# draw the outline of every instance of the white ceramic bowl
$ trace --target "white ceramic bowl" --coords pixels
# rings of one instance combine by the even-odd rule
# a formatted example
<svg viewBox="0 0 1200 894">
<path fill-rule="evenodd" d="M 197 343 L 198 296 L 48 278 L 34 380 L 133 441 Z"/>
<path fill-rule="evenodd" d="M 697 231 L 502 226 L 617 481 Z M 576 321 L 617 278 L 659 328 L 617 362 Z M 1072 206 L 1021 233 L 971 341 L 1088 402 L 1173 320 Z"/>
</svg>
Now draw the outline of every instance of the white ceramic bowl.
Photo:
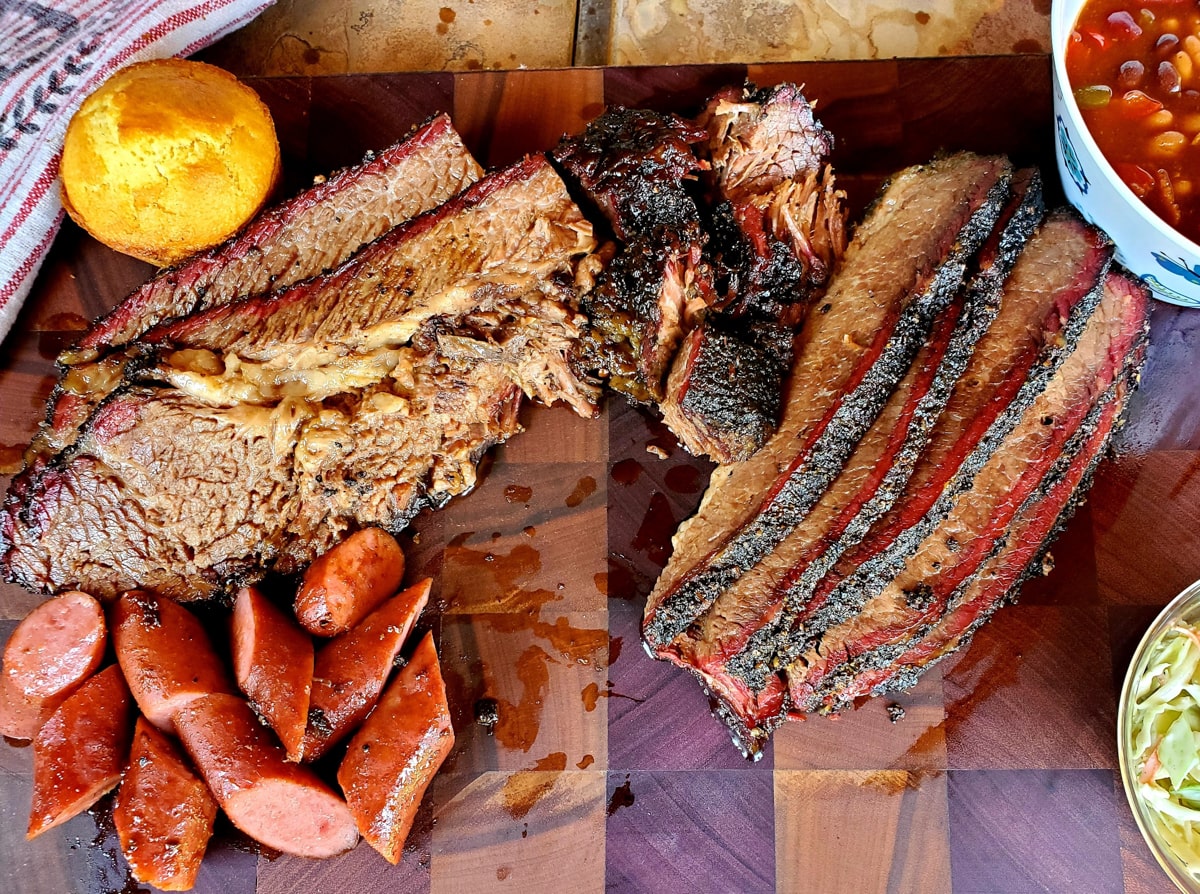
<svg viewBox="0 0 1200 894">
<path fill-rule="evenodd" d="M 1187 588 L 1166 606 L 1147 630 L 1133 655 L 1120 695 L 1118 710 L 1118 752 L 1121 778 L 1129 804 L 1138 826 L 1152 853 L 1168 876 L 1184 894 L 1200 894 L 1200 881 L 1191 875 L 1160 834 L 1154 816 L 1137 794 L 1137 766 L 1132 744 L 1133 698 L 1134 683 L 1144 673 L 1151 648 L 1177 623 L 1182 621 L 1192 625 L 1200 624 L 1200 580 Z"/>
<path fill-rule="evenodd" d="M 1086 0 L 1053 0 L 1051 16 L 1056 151 L 1057 163 L 1066 198 L 1088 220 L 1107 232 L 1115 242 L 1118 261 L 1149 285 L 1155 297 L 1174 304 L 1200 308 L 1200 246 L 1179 234 L 1138 199 L 1105 159 L 1086 126 L 1076 104 L 1065 69 L 1065 51 L 1076 20 Z"/>
</svg>

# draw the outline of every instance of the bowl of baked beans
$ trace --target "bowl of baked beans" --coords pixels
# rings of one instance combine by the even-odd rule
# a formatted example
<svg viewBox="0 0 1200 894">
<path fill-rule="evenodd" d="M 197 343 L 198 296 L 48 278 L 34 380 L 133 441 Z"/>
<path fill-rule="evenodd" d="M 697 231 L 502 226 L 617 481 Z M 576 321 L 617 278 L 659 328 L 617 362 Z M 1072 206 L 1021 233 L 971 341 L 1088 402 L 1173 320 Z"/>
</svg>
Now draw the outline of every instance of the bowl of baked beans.
<svg viewBox="0 0 1200 894">
<path fill-rule="evenodd" d="M 1118 260 L 1147 283 L 1158 299 L 1185 306 L 1200 307 L 1200 3 L 1195 0 L 1054 0 L 1051 17 L 1053 53 L 1056 156 L 1066 198 L 1089 220 L 1108 232 L 1116 244 Z"/>
</svg>

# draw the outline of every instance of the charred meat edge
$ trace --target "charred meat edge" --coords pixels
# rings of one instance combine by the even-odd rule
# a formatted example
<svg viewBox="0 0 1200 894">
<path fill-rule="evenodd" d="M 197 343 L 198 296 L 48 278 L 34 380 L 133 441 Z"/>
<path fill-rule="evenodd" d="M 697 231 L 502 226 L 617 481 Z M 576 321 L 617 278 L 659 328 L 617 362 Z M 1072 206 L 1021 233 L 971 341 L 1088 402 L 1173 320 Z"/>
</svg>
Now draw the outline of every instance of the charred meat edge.
<svg viewBox="0 0 1200 894">
<path fill-rule="evenodd" d="M 965 200 L 971 203 L 942 242 L 943 257 L 930 259 L 930 267 L 896 314 L 894 327 L 880 333 L 877 342 L 887 340 L 870 355 L 876 358 L 857 377 L 858 383 L 823 420 L 824 424 L 770 487 L 759 506 L 712 551 L 688 571 L 655 606 L 648 603 L 642 634 L 653 651 L 663 650 L 712 604 L 716 596 L 790 533 L 799 518 L 828 487 L 909 366 L 928 333 L 933 315 L 945 307 L 961 286 L 968 260 L 991 232 L 1006 201 L 1012 174 L 1001 160 L 992 160 L 990 181 L 973 183 Z"/>
</svg>

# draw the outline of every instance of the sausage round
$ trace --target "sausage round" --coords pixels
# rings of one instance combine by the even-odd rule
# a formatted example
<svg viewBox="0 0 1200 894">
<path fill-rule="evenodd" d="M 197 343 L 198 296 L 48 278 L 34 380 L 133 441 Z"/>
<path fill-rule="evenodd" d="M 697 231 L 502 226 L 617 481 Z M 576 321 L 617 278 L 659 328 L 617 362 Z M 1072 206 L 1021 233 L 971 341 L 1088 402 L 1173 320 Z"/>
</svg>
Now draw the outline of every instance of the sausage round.
<svg viewBox="0 0 1200 894">
<path fill-rule="evenodd" d="M 404 574 L 405 562 L 401 547 L 394 537 L 381 528 L 367 528 L 355 533 L 314 561 L 304 574 L 303 581 L 295 601 L 295 613 L 301 624 L 312 634 L 329 637 L 350 629 L 399 588 Z"/>
</svg>

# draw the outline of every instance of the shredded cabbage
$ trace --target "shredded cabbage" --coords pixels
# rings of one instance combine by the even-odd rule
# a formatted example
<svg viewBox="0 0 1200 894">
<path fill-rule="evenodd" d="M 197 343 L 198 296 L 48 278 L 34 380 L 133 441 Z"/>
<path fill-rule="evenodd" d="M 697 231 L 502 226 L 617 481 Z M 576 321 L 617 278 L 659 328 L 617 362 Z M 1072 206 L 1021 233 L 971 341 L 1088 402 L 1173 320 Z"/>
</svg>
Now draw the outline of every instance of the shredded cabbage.
<svg viewBox="0 0 1200 894">
<path fill-rule="evenodd" d="M 1170 629 L 1150 650 L 1143 673 L 1134 681 L 1128 746 L 1138 792 L 1162 838 L 1191 875 L 1200 881 L 1200 630 L 1180 623 Z"/>
</svg>

